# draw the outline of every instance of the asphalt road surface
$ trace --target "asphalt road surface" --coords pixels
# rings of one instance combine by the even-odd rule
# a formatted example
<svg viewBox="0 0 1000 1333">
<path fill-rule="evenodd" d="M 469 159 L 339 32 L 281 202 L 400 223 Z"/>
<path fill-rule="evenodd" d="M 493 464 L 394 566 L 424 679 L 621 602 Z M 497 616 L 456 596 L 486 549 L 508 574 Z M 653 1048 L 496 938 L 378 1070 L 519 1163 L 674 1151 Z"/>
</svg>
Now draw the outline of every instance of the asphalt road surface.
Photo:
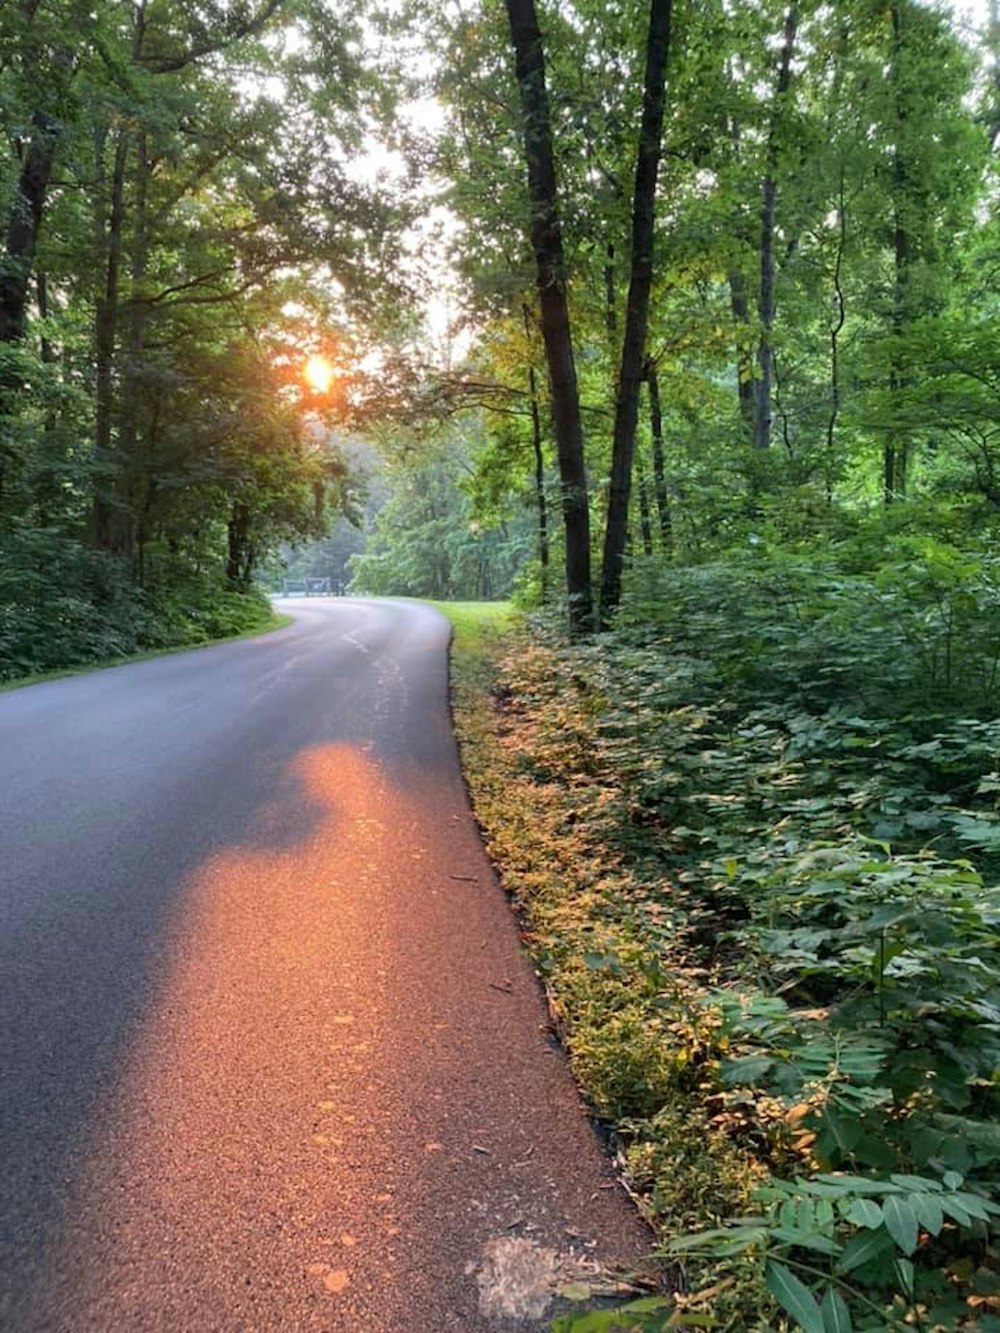
<svg viewBox="0 0 1000 1333">
<path fill-rule="evenodd" d="M 611 1175 L 549 1031 L 536 979 L 519 950 L 516 923 L 480 845 L 458 768 L 447 705 L 445 620 L 416 603 L 290 600 L 295 625 L 262 637 L 0 694 L 0 1328 L 5 1333 L 263 1333 L 319 1329 L 334 1333 L 466 1333 L 548 1327 L 547 1293 L 584 1261 L 631 1262 L 649 1239 Z"/>
</svg>

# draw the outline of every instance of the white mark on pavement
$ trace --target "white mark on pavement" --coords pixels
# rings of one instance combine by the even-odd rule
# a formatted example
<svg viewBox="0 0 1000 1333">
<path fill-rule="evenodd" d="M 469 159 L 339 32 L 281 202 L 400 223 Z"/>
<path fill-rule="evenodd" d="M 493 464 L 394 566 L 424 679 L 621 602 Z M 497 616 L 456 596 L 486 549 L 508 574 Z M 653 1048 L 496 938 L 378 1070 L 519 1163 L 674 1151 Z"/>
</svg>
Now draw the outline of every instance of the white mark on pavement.
<svg viewBox="0 0 1000 1333">
<path fill-rule="evenodd" d="M 559 1261 L 556 1252 L 522 1238 L 498 1238 L 488 1242 L 483 1248 L 483 1259 L 477 1274 L 480 1310 L 487 1319 L 541 1319 L 551 1306 L 559 1270 Z"/>
</svg>

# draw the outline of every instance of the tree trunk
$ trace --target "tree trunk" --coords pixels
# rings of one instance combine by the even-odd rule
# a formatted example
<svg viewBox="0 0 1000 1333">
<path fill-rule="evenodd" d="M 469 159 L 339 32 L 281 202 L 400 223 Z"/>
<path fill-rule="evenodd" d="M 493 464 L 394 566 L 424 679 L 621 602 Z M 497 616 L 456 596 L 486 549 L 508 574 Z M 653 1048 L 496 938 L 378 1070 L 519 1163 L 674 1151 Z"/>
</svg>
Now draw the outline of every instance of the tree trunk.
<svg viewBox="0 0 1000 1333">
<path fill-rule="evenodd" d="M 112 550 L 116 547 L 115 515 L 112 494 L 115 484 L 111 453 L 114 398 L 114 365 L 118 315 L 118 300 L 123 236 L 125 171 L 128 151 L 128 131 L 120 129 L 117 136 L 110 191 L 110 204 L 104 246 L 104 271 L 102 289 L 97 301 L 95 319 L 95 455 L 98 471 L 92 514 L 92 532 L 95 546 L 103 550 Z"/>
<path fill-rule="evenodd" d="M 651 0 L 647 41 L 643 104 L 633 200 L 629 284 L 621 362 L 616 398 L 609 501 L 602 570 L 600 618 L 604 628 L 620 601 L 639 395 L 645 359 L 645 344 L 653 269 L 655 203 L 664 116 L 666 71 L 670 45 L 671 0 Z"/>
<path fill-rule="evenodd" d="M 832 504 L 833 497 L 835 436 L 841 403 L 840 360 L 839 339 L 846 321 L 846 308 L 842 274 L 847 240 L 846 196 L 843 167 L 841 168 L 838 207 L 838 237 L 833 279 L 834 307 L 834 318 L 829 330 L 830 348 L 830 408 L 827 421 L 826 438 L 825 482 L 827 503 Z"/>
<path fill-rule="evenodd" d="M 648 393 L 653 462 L 654 489 L 661 539 L 664 552 L 669 552 L 672 547 L 672 525 L 665 473 L 665 457 L 660 396 L 656 365 L 651 361 L 647 361 L 645 372 Z"/>
<path fill-rule="evenodd" d="M 544 460 L 537 378 L 534 366 L 529 362 L 528 369 L 529 393 L 534 461 L 534 483 L 537 514 L 537 536 L 540 571 L 541 593 L 544 601 L 548 591 L 550 554 L 549 544 L 547 499 L 545 491 Z M 529 306 L 525 303 L 522 307 L 525 330 L 530 342 L 531 324 Z"/>
<path fill-rule="evenodd" d="M 736 357 L 737 383 L 740 418 L 748 441 L 754 439 L 755 403 L 755 390 L 753 364 L 752 339 L 750 332 L 750 310 L 744 274 L 733 269 L 728 276 L 730 295 L 730 306 L 736 326 Z"/>
<path fill-rule="evenodd" d="M 245 591 L 249 585 L 249 579 L 252 572 L 252 563 L 250 533 L 251 514 L 249 506 L 243 500 L 236 500 L 233 504 L 227 528 L 227 557 L 226 576 L 229 583 L 238 590 Z"/>
<path fill-rule="evenodd" d="M 605 323 L 610 342 L 614 343 L 617 337 L 617 307 L 615 249 L 613 244 L 609 242 L 605 248 L 604 282 L 605 286 Z"/>
<path fill-rule="evenodd" d="M 758 307 L 760 334 L 757 357 L 758 373 L 755 388 L 754 442 L 756 449 L 767 449 L 771 442 L 773 378 L 774 374 L 773 333 L 776 310 L 774 249 L 778 159 L 778 135 L 791 77 L 791 65 L 797 26 L 797 8 L 793 5 L 786 14 L 775 101 L 768 133 L 765 174 L 762 186 L 761 206 L 760 289 Z"/>
<path fill-rule="evenodd" d="M 992 72 L 992 94 L 991 105 L 987 119 L 987 128 L 990 150 L 995 149 L 1000 135 L 1000 0 L 990 0 L 987 32 L 986 49 L 990 57 Z"/>
<path fill-rule="evenodd" d="M 121 553 L 130 559 L 134 556 L 136 519 L 144 501 L 143 493 L 148 483 L 148 467 L 140 466 L 139 446 L 140 383 L 148 308 L 143 289 L 148 257 L 147 208 L 149 169 L 147 137 L 143 130 L 136 134 L 135 171 L 133 197 L 132 253 L 130 267 L 130 292 L 125 353 L 123 360 L 119 444 L 122 472 L 121 497 Z"/>
<path fill-rule="evenodd" d="M 653 554 L 653 547 L 651 513 L 648 488 L 645 469 L 641 457 L 637 450 L 635 458 L 640 512 L 640 526 L 644 555 L 650 558 Z"/>
<path fill-rule="evenodd" d="M 567 298 L 565 264 L 557 202 L 556 181 L 543 49 L 534 0 L 506 0 L 521 106 L 531 208 L 531 241 L 535 259 L 541 326 L 551 387 L 552 413 L 560 475 L 566 543 L 566 578 L 571 632 L 584 632 L 592 627 L 592 605 L 588 497 L 579 396 Z"/>
<path fill-rule="evenodd" d="M 905 332 L 909 318 L 909 289 L 911 250 L 906 196 L 910 187 L 908 163 L 902 142 L 906 133 L 905 110 L 901 103 L 899 68 L 904 41 L 901 0 L 893 0 L 890 9 L 892 32 L 890 79 L 894 87 L 896 106 L 896 141 L 892 153 L 893 277 L 893 302 L 891 328 L 893 341 L 889 374 L 890 412 L 895 417 L 897 396 L 907 383 L 900 363 L 899 342 Z M 884 449 L 883 466 L 884 503 L 888 506 L 906 494 L 908 463 L 908 441 L 905 429 L 899 431 L 892 422 Z"/>
<path fill-rule="evenodd" d="M 0 261 L 0 343 L 19 342 L 25 337 L 26 310 L 32 270 L 47 195 L 63 127 L 55 117 L 37 106 L 31 115 L 31 131 L 10 208 L 3 255 Z M 58 107 L 62 88 L 53 89 L 39 76 L 38 51 L 31 39 L 17 44 L 26 84 L 34 88 L 51 107 Z M 40 0 L 20 0 L 19 7 L 21 18 L 30 32 Z M 69 52 L 60 52 L 56 65 L 71 70 L 72 58 Z"/>
<path fill-rule="evenodd" d="M 8 223 L 3 260 L 0 264 L 0 343 L 21 342 L 25 335 L 27 301 L 33 263 L 46 198 L 62 128 L 55 119 L 39 110 L 32 117 L 32 131 L 15 192 Z"/>
<path fill-rule="evenodd" d="M 745 273 L 734 267 L 728 274 L 731 310 L 736 328 L 736 360 L 737 384 L 740 419 L 747 442 L 752 442 L 754 435 L 755 405 L 753 341 L 750 329 L 750 310 Z M 728 134 L 733 148 L 734 161 L 738 159 L 742 138 L 740 122 L 734 117 L 727 121 Z M 747 235 L 748 221 L 741 206 L 736 224 L 737 234 L 747 242 L 748 251 L 753 239 Z"/>
<path fill-rule="evenodd" d="M 3 253 L 0 257 L 0 345 L 21 343 L 25 338 L 28 291 L 44 206 L 61 130 L 57 121 L 37 110 L 32 117 L 32 131 L 11 206 Z M 17 446 L 7 440 L 15 438 L 21 380 L 16 360 L 0 364 L 0 496 L 4 490 L 9 464 L 18 457 Z"/>
<path fill-rule="evenodd" d="M 62 495 L 62 478 L 56 464 L 56 438 L 58 427 L 58 414 L 54 405 L 47 408 L 44 421 L 44 468 L 34 485 L 34 499 L 39 527 L 47 527 L 51 522 Z M 42 322 L 47 321 L 50 312 L 47 275 L 43 270 L 36 273 L 36 297 L 39 315 Z M 43 332 L 40 341 L 40 359 L 46 367 L 54 368 L 58 363 L 58 353 L 47 334 Z"/>
</svg>

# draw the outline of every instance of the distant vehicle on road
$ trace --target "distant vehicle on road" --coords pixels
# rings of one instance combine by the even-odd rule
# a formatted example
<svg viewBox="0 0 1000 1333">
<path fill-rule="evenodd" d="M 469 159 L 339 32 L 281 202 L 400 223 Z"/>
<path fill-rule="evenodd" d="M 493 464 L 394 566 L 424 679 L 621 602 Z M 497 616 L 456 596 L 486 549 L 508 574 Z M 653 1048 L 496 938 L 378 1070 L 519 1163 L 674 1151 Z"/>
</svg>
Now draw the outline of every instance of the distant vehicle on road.
<svg viewBox="0 0 1000 1333">
<path fill-rule="evenodd" d="M 341 582 L 336 582 L 327 576 L 298 579 L 283 578 L 281 594 L 284 597 L 293 596 L 343 596 L 345 592 L 345 585 Z"/>
</svg>

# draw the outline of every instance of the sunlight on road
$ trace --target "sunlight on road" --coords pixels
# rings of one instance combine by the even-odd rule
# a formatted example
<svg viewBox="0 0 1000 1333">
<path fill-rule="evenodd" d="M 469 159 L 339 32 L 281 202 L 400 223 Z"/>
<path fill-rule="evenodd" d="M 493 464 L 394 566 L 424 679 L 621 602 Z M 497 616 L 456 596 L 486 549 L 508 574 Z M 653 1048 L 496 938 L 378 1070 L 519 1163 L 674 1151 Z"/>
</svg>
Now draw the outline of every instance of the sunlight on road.
<svg viewBox="0 0 1000 1333">
<path fill-rule="evenodd" d="M 142 1268 L 101 1273 L 101 1291 L 87 1294 L 123 1315 L 144 1287 L 169 1292 L 177 1277 L 214 1293 L 214 1318 L 239 1327 L 253 1305 L 253 1285 L 263 1273 L 288 1286 L 294 1274 L 315 1302 L 344 1301 L 363 1318 L 365 1290 L 392 1285 L 399 1225 L 395 1195 L 408 1167 L 385 1153 L 401 1128 L 393 1123 L 401 1075 L 389 989 L 397 943 L 386 905 L 395 838 L 420 824 L 427 815 L 393 787 L 363 750 L 340 744 L 308 750 L 298 757 L 278 798 L 260 812 L 246 845 L 215 855 L 190 878 L 173 936 L 170 970 L 134 1043 L 126 1074 L 112 1094 L 92 1154 L 114 1161 L 109 1190 L 106 1163 L 84 1187 L 110 1237 L 131 1232 L 152 1214 L 165 1245 L 146 1254 Z M 209 1270 L 202 1229 L 207 1209 L 241 1237 Z M 246 1275 L 223 1269 L 241 1254 Z M 256 1206 L 260 1197 L 282 1203 L 262 1214 Z M 407 838 L 407 860 L 422 855 Z M 288 826 L 303 830 L 289 842 Z"/>
</svg>

